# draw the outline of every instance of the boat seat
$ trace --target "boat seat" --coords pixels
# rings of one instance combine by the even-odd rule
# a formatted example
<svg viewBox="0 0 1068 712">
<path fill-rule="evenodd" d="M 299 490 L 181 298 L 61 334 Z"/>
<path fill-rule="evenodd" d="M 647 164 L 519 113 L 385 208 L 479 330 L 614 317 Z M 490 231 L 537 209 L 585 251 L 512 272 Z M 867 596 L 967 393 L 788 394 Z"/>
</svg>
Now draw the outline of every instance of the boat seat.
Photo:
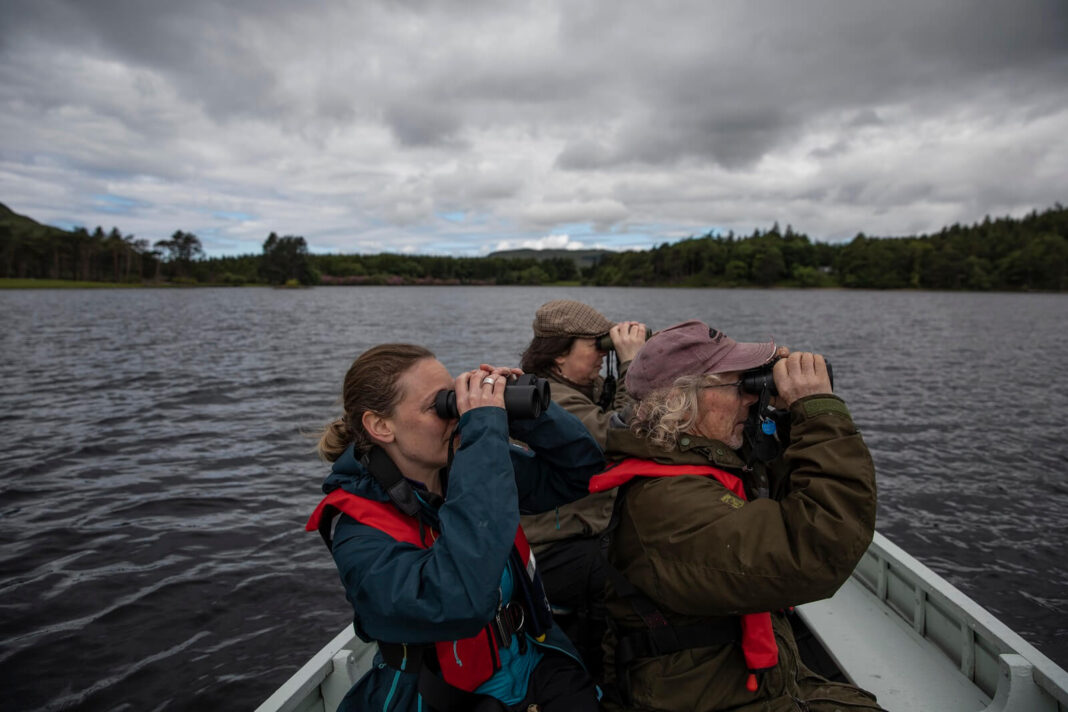
<svg viewBox="0 0 1068 712">
<path fill-rule="evenodd" d="M 1001 655 L 1002 679 L 998 684 L 997 699 L 993 700 L 963 675 L 951 659 L 919 634 L 903 618 L 892 611 L 855 578 L 850 578 L 832 598 L 799 606 L 796 610 L 842 672 L 852 683 L 875 694 L 881 705 L 890 710 L 927 710 L 943 712 L 966 712 L 1022 710 L 1039 710 L 1047 707 L 1019 706 L 1018 695 L 1026 693 L 1031 667 L 1023 657 L 1012 655 Z M 1010 685 L 1020 679 L 1025 681 L 1021 686 Z M 1009 694 L 1012 687 L 1018 687 L 1014 694 Z"/>
</svg>

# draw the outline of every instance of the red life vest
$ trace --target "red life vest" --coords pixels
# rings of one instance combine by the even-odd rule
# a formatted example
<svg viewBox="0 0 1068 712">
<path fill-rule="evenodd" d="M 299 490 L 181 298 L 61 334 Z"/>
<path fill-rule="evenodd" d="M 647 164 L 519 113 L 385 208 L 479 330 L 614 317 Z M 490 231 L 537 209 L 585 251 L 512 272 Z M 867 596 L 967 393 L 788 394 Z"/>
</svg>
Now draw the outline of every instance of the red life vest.
<svg viewBox="0 0 1068 712">
<path fill-rule="evenodd" d="M 603 472 L 591 478 L 589 488 L 591 492 L 599 492 L 621 485 L 636 477 L 711 476 L 743 501 L 747 499 L 742 480 L 734 475 L 712 466 L 663 464 L 641 458 L 627 458 L 611 466 Z M 751 674 L 747 682 L 748 689 L 755 692 L 757 683 L 754 673 L 776 667 L 778 660 L 778 652 L 769 612 L 741 614 L 741 648 Z"/>
<path fill-rule="evenodd" d="M 403 513 L 392 504 L 362 498 L 339 488 L 332 491 L 320 502 L 304 527 L 308 531 L 318 530 L 328 544 L 331 540 L 330 531 L 333 521 L 339 512 L 346 514 L 363 524 L 384 532 L 397 541 L 411 544 L 423 549 L 429 549 L 437 538 L 437 531 L 420 526 L 417 519 Z M 500 669 L 499 642 L 491 621 L 472 637 L 453 641 L 440 641 L 433 643 L 442 677 L 448 684 L 469 692 L 473 691 Z M 536 574 L 536 562 L 521 527 L 518 527 L 514 542 L 514 546 L 528 578 L 534 582 Z M 515 590 L 521 590 L 518 581 Z"/>
</svg>

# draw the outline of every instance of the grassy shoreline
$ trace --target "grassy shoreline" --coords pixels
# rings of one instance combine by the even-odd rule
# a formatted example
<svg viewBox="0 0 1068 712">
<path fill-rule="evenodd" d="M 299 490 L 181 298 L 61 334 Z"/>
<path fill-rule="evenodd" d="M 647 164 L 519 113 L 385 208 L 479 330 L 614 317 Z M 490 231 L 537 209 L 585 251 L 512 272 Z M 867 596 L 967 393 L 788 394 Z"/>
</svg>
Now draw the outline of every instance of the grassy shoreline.
<svg viewBox="0 0 1068 712">
<path fill-rule="evenodd" d="M 728 283 L 700 285 L 682 283 L 641 285 L 584 285 L 576 280 L 527 285 L 458 284 L 454 283 L 434 284 L 399 284 L 377 283 L 325 285 L 274 285 L 250 282 L 241 284 L 215 283 L 153 282 L 129 283 L 101 282 L 52 279 L 30 279 L 0 278 L 0 290 L 32 289 L 151 289 L 224 288 L 252 287 L 282 289 L 302 289 L 312 286 L 335 288 L 375 286 L 486 286 L 517 287 L 528 286 L 558 288 L 563 287 L 594 287 L 640 289 L 762 289 L 766 290 L 795 289 L 830 291 L 847 291 L 851 289 L 840 285 L 800 285 L 787 282 L 770 285 L 763 285 Z M 861 286 L 860 290 L 872 289 L 876 291 L 899 292 L 924 291 L 974 293 L 1044 293 L 1058 294 L 1063 292 L 1039 290 L 958 289 L 952 290 L 942 289 L 903 287 L 880 289 Z"/>
<path fill-rule="evenodd" d="M 279 289 L 304 288 L 309 285 L 275 285 L 260 283 L 229 284 L 221 283 L 183 283 L 161 282 L 125 283 L 48 279 L 30 279 L 0 278 L 0 290 L 7 289 L 105 289 L 109 288 L 122 289 L 136 288 L 157 289 L 198 288 L 224 287 L 229 288 L 252 287 L 270 287 Z M 573 287 L 597 285 L 583 285 L 579 280 L 570 280 L 532 285 L 498 285 L 473 283 L 465 285 L 452 283 L 432 284 L 399 284 L 377 283 L 311 285 L 330 288 L 385 286 L 527 286 L 550 287 Z M 687 288 L 693 285 L 670 284 L 672 285 L 642 285 L 643 287 L 664 288 Z M 722 289 L 725 285 L 713 285 Z"/>
<path fill-rule="evenodd" d="M 84 281 L 56 279 L 34 279 L 0 278 L 0 289 L 142 289 L 166 289 L 183 288 L 251 286 L 265 287 L 271 285 L 252 283 L 239 285 L 216 283 L 139 282 L 133 283 Z"/>
<path fill-rule="evenodd" d="M 34 279 L 0 278 L 0 289 L 36 289 L 47 288 L 51 289 L 76 288 L 138 288 L 146 285 L 140 284 L 81 281 L 52 279 Z"/>
</svg>

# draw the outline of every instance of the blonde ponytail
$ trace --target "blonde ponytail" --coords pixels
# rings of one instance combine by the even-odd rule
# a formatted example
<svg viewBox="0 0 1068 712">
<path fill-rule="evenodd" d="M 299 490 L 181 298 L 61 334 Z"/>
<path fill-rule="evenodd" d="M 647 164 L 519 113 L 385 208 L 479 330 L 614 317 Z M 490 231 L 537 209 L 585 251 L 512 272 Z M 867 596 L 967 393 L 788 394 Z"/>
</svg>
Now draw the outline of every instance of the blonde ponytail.
<svg viewBox="0 0 1068 712">
<path fill-rule="evenodd" d="M 353 441 L 353 434 L 345 422 L 343 416 L 326 425 L 322 433 L 317 448 L 319 456 L 324 462 L 335 462 Z"/>
</svg>

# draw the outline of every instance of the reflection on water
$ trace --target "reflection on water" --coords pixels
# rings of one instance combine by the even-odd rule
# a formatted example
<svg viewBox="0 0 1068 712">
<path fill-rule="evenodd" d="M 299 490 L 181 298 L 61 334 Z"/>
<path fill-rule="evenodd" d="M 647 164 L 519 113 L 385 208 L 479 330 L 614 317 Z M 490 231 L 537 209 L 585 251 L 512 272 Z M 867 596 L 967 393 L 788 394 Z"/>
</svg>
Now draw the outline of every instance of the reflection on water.
<svg viewBox="0 0 1068 712">
<path fill-rule="evenodd" d="M 824 353 L 834 362 L 837 391 L 847 400 L 873 452 L 880 479 L 879 529 L 983 604 L 1062 665 L 1068 664 L 1068 567 L 1065 551 L 1068 385 L 1056 364 L 1068 345 L 1068 296 L 827 291 L 368 287 L 299 290 L 242 289 L 0 292 L 0 424 L 5 448 L 0 455 L 0 667 L 4 672 L 2 709 L 245 709 L 255 706 L 349 619 L 333 563 L 316 536 L 301 531 L 326 468 L 314 457 L 315 429 L 337 414 L 341 378 L 354 356 L 372 344 L 399 340 L 427 344 L 453 372 L 484 362 L 514 365 L 528 338 L 534 309 L 551 298 L 580 298 L 615 319 L 638 319 L 657 329 L 687 318 L 701 318 L 739 339 L 765 340 Z"/>
</svg>

